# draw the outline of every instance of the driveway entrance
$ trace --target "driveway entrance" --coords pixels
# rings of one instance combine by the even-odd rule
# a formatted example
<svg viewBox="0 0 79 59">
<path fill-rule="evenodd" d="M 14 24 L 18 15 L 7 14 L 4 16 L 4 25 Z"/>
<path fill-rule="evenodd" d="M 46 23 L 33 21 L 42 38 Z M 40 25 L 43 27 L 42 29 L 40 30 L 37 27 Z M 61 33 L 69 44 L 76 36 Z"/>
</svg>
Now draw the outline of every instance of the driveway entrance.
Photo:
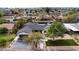
<svg viewBox="0 0 79 59">
<path fill-rule="evenodd" d="M 12 46 L 10 47 L 13 48 L 27 48 L 27 44 L 21 41 L 16 40 L 18 41 L 14 42 Z"/>
<path fill-rule="evenodd" d="M 27 48 L 27 44 L 21 41 L 23 40 L 20 40 L 19 42 L 20 36 L 16 36 L 16 37 L 12 43 L 11 47 L 9 48 Z"/>
</svg>

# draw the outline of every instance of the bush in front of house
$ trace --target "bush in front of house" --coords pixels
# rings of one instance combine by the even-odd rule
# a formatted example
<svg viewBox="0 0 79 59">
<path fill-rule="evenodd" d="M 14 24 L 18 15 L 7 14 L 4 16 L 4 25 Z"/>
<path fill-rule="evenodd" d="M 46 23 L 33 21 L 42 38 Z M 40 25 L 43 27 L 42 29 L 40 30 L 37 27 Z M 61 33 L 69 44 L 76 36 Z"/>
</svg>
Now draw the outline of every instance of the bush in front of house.
<svg viewBox="0 0 79 59">
<path fill-rule="evenodd" d="M 0 34 L 4 34 L 8 32 L 8 29 L 4 27 L 0 27 Z"/>
</svg>

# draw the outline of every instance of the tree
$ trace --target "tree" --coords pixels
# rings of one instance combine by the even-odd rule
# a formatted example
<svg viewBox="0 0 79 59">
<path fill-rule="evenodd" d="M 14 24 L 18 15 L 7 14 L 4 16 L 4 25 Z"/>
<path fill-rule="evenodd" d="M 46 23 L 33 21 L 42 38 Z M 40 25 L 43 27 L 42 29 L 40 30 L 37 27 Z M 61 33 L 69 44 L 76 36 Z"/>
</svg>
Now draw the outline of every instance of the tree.
<svg viewBox="0 0 79 59">
<path fill-rule="evenodd" d="M 48 15 L 51 10 L 51 8 L 45 8 L 46 13 L 47 13 Z"/>
<path fill-rule="evenodd" d="M 19 28 L 15 25 L 17 24 L 15 24 L 12 30 L 14 32 L 12 33 L 17 33 L 18 29 Z"/>
<path fill-rule="evenodd" d="M 42 34 L 39 32 L 34 32 L 30 33 L 26 39 L 23 39 L 27 41 L 25 42 L 29 42 L 33 44 L 31 45 L 34 45 L 36 49 L 37 47 L 37 45 L 42 37 Z"/>
<path fill-rule="evenodd" d="M 27 20 L 27 22 L 32 22 L 32 20 L 33 22 L 32 17 L 29 17 Z"/>
<path fill-rule="evenodd" d="M 14 8 L 16 9 L 11 9 L 12 14 L 19 14 L 20 13 L 18 8 Z"/>
<path fill-rule="evenodd" d="M 73 11 L 68 12 L 68 15 L 66 17 L 65 22 L 72 22 L 77 21 L 77 13 Z"/>
<path fill-rule="evenodd" d="M 8 29 L 4 27 L 0 27 L 0 34 L 2 34 L 7 33 Z"/>
<path fill-rule="evenodd" d="M 6 14 L 4 12 L 0 10 L 0 17 L 4 16 Z"/>
<path fill-rule="evenodd" d="M 64 25 L 60 22 L 54 22 L 49 26 L 48 30 L 48 34 L 47 32 L 48 36 L 53 37 L 53 41 L 55 38 L 56 37 L 61 36 L 62 38 L 65 32 L 65 28 Z"/>
<path fill-rule="evenodd" d="M 26 22 L 26 19 L 22 18 L 20 19 L 18 19 L 18 20 L 14 26 L 13 29 L 14 34 L 15 33 L 20 29 L 23 27 Z"/>
<path fill-rule="evenodd" d="M 21 18 L 21 19 L 18 20 L 17 24 L 16 24 L 19 29 L 23 27 L 26 22 L 26 20 Z"/>
</svg>

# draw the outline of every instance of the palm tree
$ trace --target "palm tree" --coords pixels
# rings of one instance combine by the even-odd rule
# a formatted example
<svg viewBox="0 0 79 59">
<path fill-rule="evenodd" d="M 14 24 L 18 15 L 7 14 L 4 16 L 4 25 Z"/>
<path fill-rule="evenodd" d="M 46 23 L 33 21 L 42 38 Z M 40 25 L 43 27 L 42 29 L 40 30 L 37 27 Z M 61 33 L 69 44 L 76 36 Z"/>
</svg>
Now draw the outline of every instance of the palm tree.
<svg viewBox="0 0 79 59">
<path fill-rule="evenodd" d="M 39 44 L 41 37 L 42 39 L 42 34 L 39 32 L 33 32 L 29 34 L 26 39 L 25 39 L 27 43 L 29 43 L 36 48 L 37 48 L 38 42 Z"/>
<path fill-rule="evenodd" d="M 37 47 L 37 45 L 42 37 L 42 34 L 39 32 L 34 32 L 30 34 L 29 37 L 32 41 L 34 46 L 35 46 L 36 49 Z"/>
<path fill-rule="evenodd" d="M 60 22 L 55 22 L 53 23 L 49 26 L 47 34 L 49 35 L 47 36 L 53 37 L 53 41 L 55 38 L 56 37 L 61 36 L 62 38 L 65 32 L 65 28 L 64 25 Z"/>
</svg>

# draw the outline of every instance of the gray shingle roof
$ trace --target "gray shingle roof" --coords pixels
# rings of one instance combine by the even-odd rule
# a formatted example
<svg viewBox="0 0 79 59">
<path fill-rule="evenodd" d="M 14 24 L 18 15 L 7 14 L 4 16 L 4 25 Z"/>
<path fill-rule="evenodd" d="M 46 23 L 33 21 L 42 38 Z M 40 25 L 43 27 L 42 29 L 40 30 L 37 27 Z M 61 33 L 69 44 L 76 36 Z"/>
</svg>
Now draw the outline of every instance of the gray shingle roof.
<svg viewBox="0 0 79 59">
<path fill-rule="evenodd" d="M 25 25 L 22 29 L 17 32 L 17 34 L 24 32 L 25 33 L 29 33 L 33 31 L 31 30 L 36 30 L 41 31 L 39 30 L 44 30 L 47 25 L 46 24 L 42 24 L 32 23 L 29 23 L 25 24 Z"/>
<path fill-rule="evenodd" d="M 24 33 L 29 33 L 33 31 L 28 27 L 25 27 L 23 28 L 16 33 L 18 34 L 23 32 Z"/>
<path fill-rule="evenodd" d="M 29 23 L 25 26 L 27 26 L 33 30 L 44 30 L 44 28 L 48 25 L 44 24 L 40 24 L 34 23 Z"/>
</svg>

